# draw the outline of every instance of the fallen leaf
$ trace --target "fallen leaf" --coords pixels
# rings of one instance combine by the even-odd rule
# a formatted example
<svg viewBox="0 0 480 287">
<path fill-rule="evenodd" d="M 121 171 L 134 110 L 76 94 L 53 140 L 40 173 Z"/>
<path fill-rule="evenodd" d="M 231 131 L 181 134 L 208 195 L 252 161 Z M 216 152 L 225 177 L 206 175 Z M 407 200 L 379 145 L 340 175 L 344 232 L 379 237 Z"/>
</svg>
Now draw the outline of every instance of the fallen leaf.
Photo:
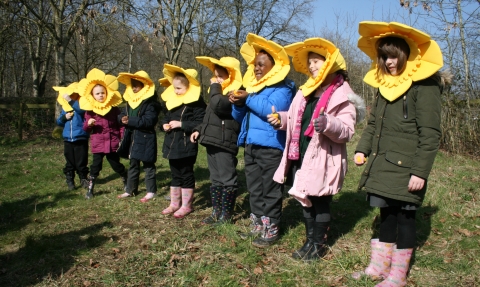
<svg viewBox="0 0 480 287">
<path fill-rule="evenodd" d="M 115 253 L 119 253 L 120 251 L 120 249 L 116 248 L 112 248 L 112 251 Z"/>
<path fill-rule="evenodd" d="M 152 241 L 153 244 L 156 244 L 157 243 L 157 239 L 155 237 Z"/>
<path fill-rule="evenodd" d="M 441 218 L 439 221 L 442 223 L 445 223 L 446 221 L 446 219 L 445 218 Z"/>
<path fill-rule="evenodd" d="M 89 281 L 85 280 L 83 283 L 83 286 L 87 287 L 92 285 L 91 284 Z"/>
<path fill-rule="evenodd" d="M 261 274 L 263 273 L 263 271 L 261 267 L 256 267 L 254 270 L 254 274 L 258 274 L 256 275 Z"/>
<path fill-rule="evenodd" d="M 237 263 L 236 265 L 237 269 L 243 269 L 244 268 L 243 265 Z"/>
<path fill-rule="evenodd" d="M 472 235 L 470 231 L 466 229 L 459 229 L 456 231 L 468 237 L 471 237 Z"/>
<path fill-rule="evenodd" d="M 452 214 L 454 216 L 458 218 L 461 218 L 463 216 L 456 212 Z"/>
</svg>

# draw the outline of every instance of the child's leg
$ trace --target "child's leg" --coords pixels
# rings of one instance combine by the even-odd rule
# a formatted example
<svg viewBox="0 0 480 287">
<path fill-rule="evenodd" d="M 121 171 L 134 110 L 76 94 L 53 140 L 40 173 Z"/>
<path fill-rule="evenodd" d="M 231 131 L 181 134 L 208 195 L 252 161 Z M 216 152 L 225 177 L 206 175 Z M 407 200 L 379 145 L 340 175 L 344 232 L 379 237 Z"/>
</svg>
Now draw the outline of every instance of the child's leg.
<svg viewBox="0 0 480 287">
<path fill-rule="evenodd" d="M 88 141 L 86 140 L 81 140 L 74 142 L 75 146 L 74 145 L 75 167 L 75 168 L 80 178 L 82 187 L 88 188 L 88 182 L 87 178 L 89 170 L 88 167 Z"/>
<path fill-rule="evenodd" d="M 398 216 L 398 226 L 397 249 L 403 249 L 414 248 L 416 243 L 416 223 L 415 219 L 416 215 L 416 210 L 400 210 Z"/>
<path fill-rule="evenodd" d="M 169 163 L 172 179 L 170 185 L 170 206 L 165 209 L 161 213 L 165 215 L 173 213 L 180 208 L 181 198 L 181 190 L 182 180 L 181 173 L 180 169 L 181 169 L 183 165 L 182 160 L 184 159 L 169 159 Z"/>
<path fill-rule="evenodd" d="M 98 177 L 99 173 L 102 169 L 103 157 L 106 155 L 103 153 L 94 153 L 93 156 L 93 160 L 92 164 L 90 168 L 90 175 L 88 188 L 87 192 L 85 196 L 88 199 L 92 198 L 93 196 L 96 178 Z"/>
<path fill-rule="evenodd" d="M 70 142 L 66 141 L 64 141 L 64 155 L 66 162 L 64 169 L 63 167 L 63 172 L 65 175 L 67 185 L 69 190 L 71 190 L 75 189 L 74 177 L 75 175 L 75 161 L 74 144 Z"/>
<path fill-rule="evenodd" d="M 121 176 L 123 184 L 123 189 L 126 190 L 127 188 L 127 171 L 124 165 L 120 162 L 120 158 L 118 154 L 115 152 L 111 153 L 106 154 L 106 157 L 113 170 Z"/>
<path fill-rule="evenodd" d="M 194 169 L 194 165 L 196 161 L 196 156 L 192 156 L 182 159 L 183 165 L 180 169 L 180 173 L 182 178 L 182 204 L 181 208 L 174 213 L 174 217 L 178 218 L 182 218 L 184 217 L 193 211 L 193 203 L 195 182 Z"/>
<path fill-rule="evenodd" d="M 128 168 L 127 175 L 127 182 L 125 192 L 122 194 L 117 196 L 117 198 L 123 198 L 130 197 L 137 194 L 138 192 L 139 179 L 140 171 L 140 161 L 136 159 L 130 159 L 129 170 Z"/>
<path fill-rule="evenodd" d="M 156 178 L 156 167 L 155 163 L 147 162 L 143 162 L 143 166 L 145 173 L 145 181 L 147 194 L 141 200 L 141 202 L 146 202 L 154 197 L 157 191 Z"/>
<path fill-rule="evenodd" d="M 380 208 L 380 215 L 381 219 L 379 235 L 379 241 L 387 243 L 395 243 L 397 240 L 397 224 L 398 220 L 397 216 L 400 211 L 400 207 L 395 206 L 386 207 Z"/>
</svg>

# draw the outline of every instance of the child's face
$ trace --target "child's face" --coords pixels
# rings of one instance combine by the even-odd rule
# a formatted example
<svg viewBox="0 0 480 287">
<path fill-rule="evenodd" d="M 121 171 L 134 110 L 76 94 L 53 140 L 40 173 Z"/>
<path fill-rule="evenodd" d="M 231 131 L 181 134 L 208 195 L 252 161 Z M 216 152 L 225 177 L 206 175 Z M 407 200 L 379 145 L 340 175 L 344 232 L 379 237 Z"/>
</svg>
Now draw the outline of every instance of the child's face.
<svg viewBox="0 0 480 287">
<path fill-rule="evenodd" d="M 325 58 L 322 56 L 316 53 L 310 52 L 308 56 L 308 62 L 309 70 L 311 74 L 312 78 L 316 78 L 319 72 L 325 61 Z"/>
<path fill-rule="evenodd" d="M 95 86 L 92 91 L 92 94 L 96 101 L 103 103 L 106 99 L 107 94 L 106 93 L 106 89 L 102 86 Z"/>
<path fill-rule="evenodd" d="M 274 65 L 269 58 L 268 55 L 262 53 L 258 53 L 255 59 L 254 67 L 254 71 L 255 75 L 257 81 L 264 77 L 271 69 L 272 69 Z"/>
<path fill-rule="evenodd" d="M 173 79 L 172 84 L 174 88 L 174 91 L 177 96 L 183 95 L 187 92 L 188 88 L 178 79 Z"/>
<path fill-rule="evenodd" d="M 397 68 L 398 58 L 388 57 L 385 60 L 385 65 L 388 70 L 389 71 L 391 75 L 396 76 L 398 71 L 397 72 Z"/>
<path fill-rule="evenodd" d="M 144 86 L 144 84 L 140 81 L 133 79 L 131 79 L 131 83 L 132 89 L 134 93 L 138 93 Z"/>
<path fill-rule="evenodd" d="M 228 79 L 229 75 L 224 69 L 215 68 L 214 71 L 214 78 L 218 81 L 216 82 L 221 83 L 227 79 Z"/>
</svg>

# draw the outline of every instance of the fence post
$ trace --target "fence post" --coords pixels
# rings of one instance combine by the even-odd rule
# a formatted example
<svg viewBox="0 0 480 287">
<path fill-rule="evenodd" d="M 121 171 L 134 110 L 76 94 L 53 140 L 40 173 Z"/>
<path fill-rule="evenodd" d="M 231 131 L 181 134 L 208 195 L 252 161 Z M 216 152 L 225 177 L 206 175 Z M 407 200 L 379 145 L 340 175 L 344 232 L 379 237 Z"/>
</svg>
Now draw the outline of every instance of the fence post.
<svg viewBox="0 0 480 287">
<path fill-rule="evenodd" d="M 23 123 L 24 105 L 21 101 L 19 104 L 19 112 L 18 129 L 18 136 L 20 141 L 22 140 L 23 136 Z"/>
</svg>

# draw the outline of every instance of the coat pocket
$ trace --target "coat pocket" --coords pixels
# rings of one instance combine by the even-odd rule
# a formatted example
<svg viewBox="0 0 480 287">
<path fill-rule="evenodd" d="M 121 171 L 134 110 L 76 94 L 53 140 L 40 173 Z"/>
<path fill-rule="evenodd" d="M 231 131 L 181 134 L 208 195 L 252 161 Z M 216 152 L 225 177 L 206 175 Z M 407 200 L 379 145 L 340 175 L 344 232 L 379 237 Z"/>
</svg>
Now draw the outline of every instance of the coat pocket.
<svg viewBox="0 0 480 287">
<path fill-rule="evenodd" d="M 385 155 L 385 159 L 389 162 L 397 166 L 402 167 L 409 168 L 412 166 L 413 162 L 412 157 L 409 156 L 398 152 L 392 151 L 387 151 Z"/>
</svg>

